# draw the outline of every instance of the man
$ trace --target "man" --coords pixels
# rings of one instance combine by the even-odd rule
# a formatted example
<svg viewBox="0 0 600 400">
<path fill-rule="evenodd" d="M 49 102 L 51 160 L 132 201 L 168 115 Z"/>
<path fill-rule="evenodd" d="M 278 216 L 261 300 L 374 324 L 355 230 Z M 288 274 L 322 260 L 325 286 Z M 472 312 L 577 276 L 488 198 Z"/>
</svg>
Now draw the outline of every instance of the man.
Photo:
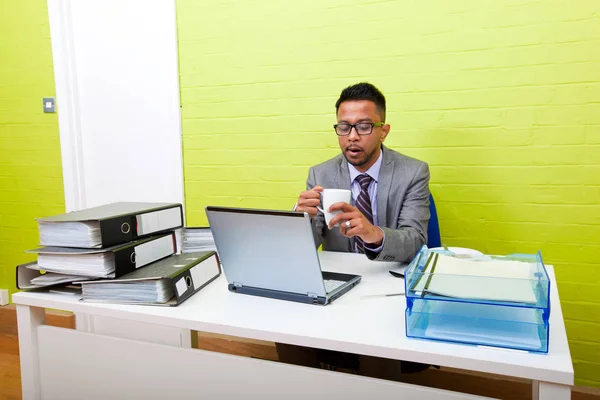
<svg viewBox="0 0 600 400">
<path fill-rule="evenodd" d="M 385 97 L 376 87 L 368 83 L 358 83 L 343 90 L 336 104 L 337 123 L 334 127 L 342 153 L 332 159 L 310 168 L 307 181 L 307 190 L 301 193 L 295 209 L 310 214 L 316 246 L 323 245 L 323 250 L 364 253 L 371 260 L 409 262 L 426 242 L 429 213 L 429 172 L 427 164 L 382 146 L 390 130 L 390 125 L 385 123 L 386 111 Z M 277 349 L 280 360 L 285 362 L 316 367 L 323 363 L 359 370 L 361 374 L 390 379 L 396 378 L 395 372 L 413 372 L 427 369 L 426 365 L 367 357 L 360 357 L 356 355 L 278 344 Z M 334 203 L 328 211 L 342 211 L 326 225 L 324 215 L 316 209 L 320 204 L 320 192 L 325 188 L 350 189 L 352 193 L 352 203 Z"/>
<path fill-rule="evenodd" d="M 323 250 L 365 253 L 368 258 L 375 260 L 409 262 L 427 240 L 427 226 L 429 218 L 429 171 L 426 163 L 403 155 L 385 147 L 383 143 L 390 131 L 390 125 L 385 123 L 386 108 L 385 97 L 377 88 L 368 83 L 359 83 L 343 90 L 336 104 L 338 123 L 334 126 L 342 153 L 334 158 L 310 169 L 307 181 L 307 190 L 300 194 L 295 210 L 305 212 L 311 216 L 316 245 L 323 245 Z M 320 203 L 320 193 L 325 188 L 351 189 L 354 204 L 336 203 L 330 207 L 330 211 L 342 210 L 326 227 L 324 215 L 316 208 Z M 339 222 L 339 228 L 331 229 Z"/>
</svg>

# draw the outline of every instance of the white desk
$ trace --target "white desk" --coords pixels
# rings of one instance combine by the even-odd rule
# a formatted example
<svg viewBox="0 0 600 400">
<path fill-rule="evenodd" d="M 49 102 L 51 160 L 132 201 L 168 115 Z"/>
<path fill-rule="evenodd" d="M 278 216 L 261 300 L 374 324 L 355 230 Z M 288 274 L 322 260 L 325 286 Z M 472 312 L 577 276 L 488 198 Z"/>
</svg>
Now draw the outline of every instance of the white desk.
<svg viewBox="0 0 600 400">
<path fill-rule="evenodd" d="M 235 396 L 269 399 L 297 399 L 335 397 L 351 399 L 397 399 L 400 391 L 416 399 L 445 398 L 452 399 L 480 398 L 464 394 L 328 371 L 149 342 L 135 338 L 124 338 L 53 327 L 44 325 L 44 308 L 60 309 L 88 315 L 108 317 L 169 327 L 194 330 L 431 364 L 530 379 L 533 383 L 534 399 L 569 399 L 574 375 L 552 266 L 547 268 L 553 283 L 551 289 L 550 350 L 547 355 L 491 348 L 410 339 L 405 337 L 404 296 L 362 299 L 365 295 L 403 291 L 403 281 L 390 275 L 387 271 L 396 264 L 368 261 L 363 255 L 325 252 L 320 255 L 324 270 L 362 274 L 362 283 L 328 306 L 316 306 L 230 293 L 223 276 L 176 308 L 83 303 L 76 296 L 28 292 L 15 294 L 12 299 L 17 305 L 23 391 L 23 399 L 51 398 L 72 399 L 141 398 L 231 398 Z"/>
</svg>

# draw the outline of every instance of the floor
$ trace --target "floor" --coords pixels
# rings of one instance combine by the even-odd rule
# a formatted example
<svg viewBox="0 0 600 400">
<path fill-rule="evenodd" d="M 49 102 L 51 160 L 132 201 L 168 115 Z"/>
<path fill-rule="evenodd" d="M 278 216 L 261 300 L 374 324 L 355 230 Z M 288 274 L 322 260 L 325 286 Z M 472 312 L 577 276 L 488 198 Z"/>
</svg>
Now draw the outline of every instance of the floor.
<svg viewBox="0 0 600 400">
<path fill-rule="evenodd" d="M 416 374 L 409 374 L 401 377 L 404 382 L 504 399 L 519 400 L 526 400 L 531 399 L 531 387 L 529 382 L 525 380 L 506 380 L 505 378 L 488 374 L 468 373 L 464 371 L 444 368 L 438 370 L 432 369 Z M 16 323 L 16 315 L 14 307 L 0 307 L 0 400 L 21 400 L 18 341 Z M 213 351 L 268 360 L 277 361 L 277 354 L 274 343 L 210 334 L 198 333 L 198 348 Z M 74 328 L 74 317 L 68 313 L 47 310 L 46 324 L 70 328 Z M 576 387 L 572 394 L 572 400 L 600 400 L 600 389 Z"/>
</svg>

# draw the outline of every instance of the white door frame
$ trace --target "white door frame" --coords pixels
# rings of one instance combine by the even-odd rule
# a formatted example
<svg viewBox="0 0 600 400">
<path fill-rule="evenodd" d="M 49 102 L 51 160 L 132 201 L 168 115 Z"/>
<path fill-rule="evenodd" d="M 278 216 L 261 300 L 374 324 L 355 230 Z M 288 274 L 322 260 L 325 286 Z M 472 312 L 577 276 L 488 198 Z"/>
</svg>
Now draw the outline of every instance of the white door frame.
<svg viewBox="0 0 600 400">
<path fill-rule="evenodd" d="M 83 169 L 80 114 L 78 109 L 79 103 L 77 72 L 75 62 L 70 0 L 48 0 L 49 23 L 51 36 L 57 103 L 63 175 L 65 202 L 66 211 L 72 211 L 86 207 L 84 170 Z"/>
</svg>

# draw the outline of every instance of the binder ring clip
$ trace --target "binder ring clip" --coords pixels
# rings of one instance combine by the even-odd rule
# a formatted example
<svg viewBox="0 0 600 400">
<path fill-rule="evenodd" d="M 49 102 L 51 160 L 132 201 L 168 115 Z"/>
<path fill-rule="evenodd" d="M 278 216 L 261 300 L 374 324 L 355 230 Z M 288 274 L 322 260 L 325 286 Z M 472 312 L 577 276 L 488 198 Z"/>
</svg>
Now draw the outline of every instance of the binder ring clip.
<svg viewBox="0 0 600 400">
<path fill-rule="evenodd" d="M 191 277 L 190 276 L 186 276 L 185 279 L 185 281 L 187 285 L 187 287 L 191 287 L 192 285 Z"/>
<path fill-rule="evenodd" d="M 121 229 L 122 233 L 126 234 L 130 232 L 130 227 L 129 223 L 126 222 L 121 225 Z"/>
<path fill-rule="evenodd" d="M 132 254 L 131 252 L 130 259 L 131 263 L 134 264 L 136 263 L 136 254 L 134 251 Z"/>
</svg>

